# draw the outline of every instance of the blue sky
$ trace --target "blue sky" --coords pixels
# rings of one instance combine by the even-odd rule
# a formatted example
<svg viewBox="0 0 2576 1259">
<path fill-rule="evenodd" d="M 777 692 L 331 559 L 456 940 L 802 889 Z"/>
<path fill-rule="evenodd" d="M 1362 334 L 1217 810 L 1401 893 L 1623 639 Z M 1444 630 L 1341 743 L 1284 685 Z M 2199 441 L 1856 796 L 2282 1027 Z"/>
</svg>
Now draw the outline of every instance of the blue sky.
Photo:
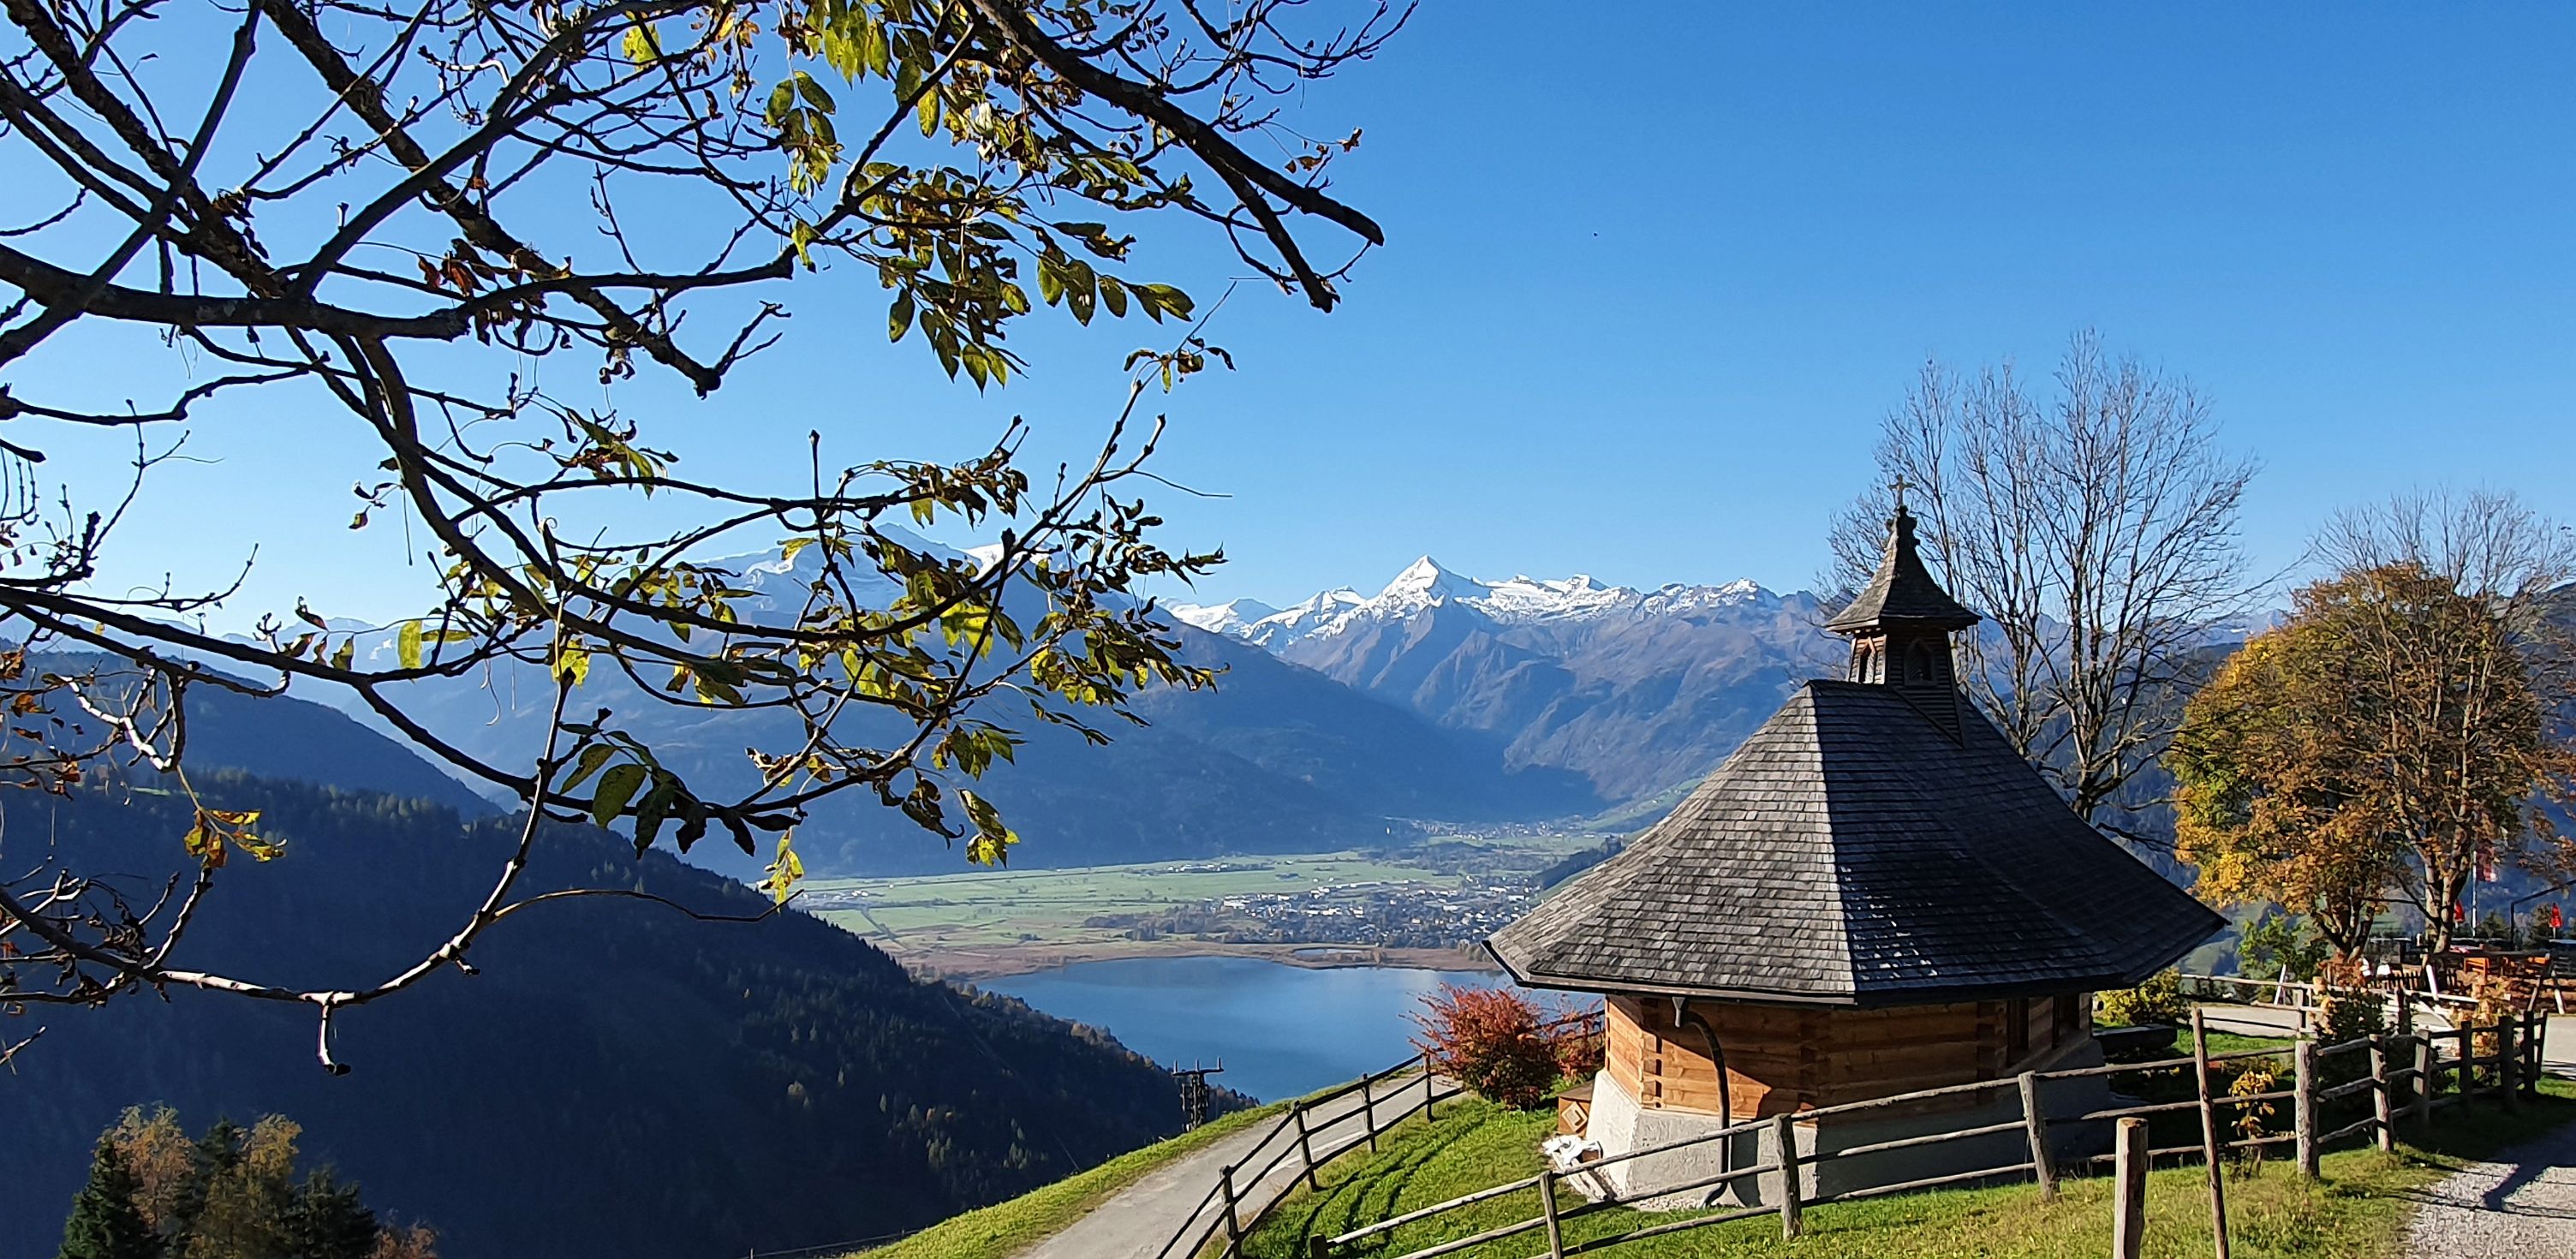
<svg viewBox="0 0 2576 1259">
<path fill-rule="evenodd" d="M 1367 129 L 1337 187 L 1388 229 L 1329 317 L 1257 285 L 1237 290 L 1211 331 L 1242 365 L 1175 394 L 1161 472 L 1223 499 L 1157 495 L 1178 543 L 1224 547 L 1233 561 L 1195 597 L 1289 600 L 1344 582 L 1371 589 L 1423 552 L 1476 576 L 1589 574 L 1629 585 L 1736 579 L 1800 587 L 1821 568 L 1827 518 L 1867 481 L 1874 428 L 1927 356 L 1965 366 L 2008 357 L 2043 372 L 2079 327 L 2199 383 L 2230 441 L 2265 465 L 2247 510 L 2248 540 L 2267 569 L 2295 560 L 2306 534 L 2333 507 L 2434 483 L 2515 488 L 2558 517 L 2575 516 L 2576 225 L 2576 8 L 2214 5 L 1552 6 L 1433 0 L 1382 58 L 1314 89 L 1304 120 L 1316 135 Z M 1067 454 L 1098 431 L 1118 399 L 1115 365 L 1145 326 L 1031 329 L 1015 338 L 1036 373 L 989 398 L 944 382 L 917 344 L 887 348 L 874 280 L 847 272 L 795 280 L 790 343 L 705 404 L 656 386 L 620 390 L 699 475 L 800 479 L 808 428 L 839 458 L 964 454 L 1017 412 L 1037 423 L 1036 456 Z M 423 574 L 403 567 L 399 528 L 349 534 L 347 487 L 375 458 L 335 410 L 266 400 L 221 411 L 137 514 L 156 543 L 124 576 L 232 563 L 256 540 L 262 559 L 239 613 L 310 597 L 327 611 L 384 619 L 414 610 Z M 1197 239 L 1158 247 L 1141 270 L 1212 300 L 1240 265 Z M 111 382 L 124 368 L 103 350 L 84 369 Z M 52 465 L 96 471 L 96 452 Z"/>
<path fill-rule="evenodd" d="M 1265 377 L 1325 363 L 1333 397 L 1302 408 L 1287 390 L 1190 436 L 1173 463 L 1239 498 L 1193 516 L 1242 558 L 1218 589 L 1277 599 L 1340 579 L 1377 582 L 1419 551 L 1480 575 L 1585 571 L 1629 584 L 1750 577 L 1795 586 L 1818 571 L 1825 519 L 1865 481 L 1872 428 L 1925 357 L 2048 366 L 2071 331 L 2084 326 L 2206 388 L 2230 440 L 2266 465 L 2247 512 L 2248 538 L 2268 568 L 2291 561 L 2314 522 L 2337 505 L 2432 481 L 2511 486 L 2568 515 L 2576 352 L 2571 215 L 2576 9 L 2236 6 L 1663 6 L 1584 26 L 1533 8 L 1437 5 L 1350 94 L 1371 128 L 1348 189 L 1388 223 L 1390 247 L 1367 264 L 1348 312 L 1244 334 Z"/>
</svg>

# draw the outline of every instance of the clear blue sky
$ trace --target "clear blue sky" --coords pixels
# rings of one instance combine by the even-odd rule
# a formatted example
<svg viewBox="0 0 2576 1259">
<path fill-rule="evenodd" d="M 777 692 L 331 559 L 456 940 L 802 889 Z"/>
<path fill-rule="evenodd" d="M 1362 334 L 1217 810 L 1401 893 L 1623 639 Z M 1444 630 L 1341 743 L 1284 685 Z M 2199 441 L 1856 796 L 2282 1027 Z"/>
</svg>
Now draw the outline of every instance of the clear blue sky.
<svg viewBox="0 0 2576 1259">
<path fill-rule="evenodd" d="M 2229 441 L 2266 465 L 2248 510 L 2249 539 L 2266 567 L 2286 564 L 2333 507 L 2435 482 L 2516 488 L 2558 517 L 2576 516 L 2576 75 L 2576 9 L 2567 6 L 1549 5 L 1432 0 L 1384 57 L 1314 90 L 1311 130 L 1367 134 L 1339 169 L 1339 189 L 1388 228 L 1332 316 L 1247 285 L 1214 325 L 1243 370 L 1177 394 L 1162 472 L 1226 499 L 1159 497 L 1180 542 L 1224 546 L 1233 561 L 1198 596 L 1289 600 L 1345 581 L 1371 590 L 1420 553 L 1477 576 L 1590 574 L 1630 585 L 1751 577 L 1774 587 L 1804 586 L 1821 566 L 1827 517 L 1868 480 L 1873 429 L 1927 355 L 1966 366 L 2007 356 L 2042 372 L 2078 327 L 2196 381 L 2212 396 Z M 1022 333 L 1037 375 L 985 400 L 941 381 L 917 343 L 889 351 L 873 279 L 846 272 L 795 281 L 790 346 L 704 405 L 656 388 L 621 390 L 621 405 L 653 408 L 697 475 L 799 477 L 811 426 L 840 458 L 964 453 L 1015 410 L 1039 422 L 1040 454 L 1073 449 L 1115 404 L 1115 360 L 1145 339 L 1143 325 Z M 217 464 L 173 468 L 136 522 L 167 540 L 131 577 L 265 547 L 244 612 L 310 595 L 329 612 L 385 618 L 411 610 L 398 529 L 348 534 L 346 487 L 374 460 L 335 410 L 234 406 L 191 447 Z M 1210 300 L 1236 266 L 1197 244 L 1162 251 L 1150 271 Z"/>
<path fill-rule="evenodd" d="M 1242 558 L 1218 590 L 1278 599 L 1343 579 L 1369 585 L 1422 551 L 1477 575 L 1591 573 L 1628 584 L 1747 577 L 1800 585 L 1820 568 L 1824 520 L 1864 482 L 1873 427 L 1927 355 L 1966 364 L 2008 356 L 2043 370 L 2079 326 L 2204 385 L 2231 440 L 2266 464 L 2248 512 L 2249 540 L 2272 566 L 2292 560 L 2317 519 L 2337 505 L 2433 480 L 2515 486 L 2561 517 L 2576 512 L 2576 100 L 2576 9 L 2553 7 L 1982 5 L 1604 7 L 1617 20 L 1569 23 L 1562 8 L 1437 4 L 1351 95 L 1371 127 L 1348 189 L 1385 219 L 1391 240 L 1329 321 L 1260 320 L 1253 372 L 1281 383 L 1186 442 L 1173 463 L 1238 500 L 1191 516 Z M 1311 369 L 1319 398 L 1286 386 Z"/>
</svg>

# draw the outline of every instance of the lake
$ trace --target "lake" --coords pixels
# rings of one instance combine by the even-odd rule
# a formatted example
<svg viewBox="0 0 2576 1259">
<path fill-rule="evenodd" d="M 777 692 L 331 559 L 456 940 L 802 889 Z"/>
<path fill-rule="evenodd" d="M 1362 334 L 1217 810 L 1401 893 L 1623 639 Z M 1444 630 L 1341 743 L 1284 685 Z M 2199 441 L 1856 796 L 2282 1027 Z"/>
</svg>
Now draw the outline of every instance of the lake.
<svg viewBox="0 0 2576 1259">
<path fill-rule="evenodd" d="M 1080 963 L 1044 972 L 979 981 L 977 987 L 1018 998 L 1050 1015 L 1105 1029 L 1130 1048 L 1168 1066 L 1225 1065 L 1213 1082 L 1266 1101 L 1298 1096 L 1389 1066 L 1417 1052 L 1410 1042 L 1417 1029 L 1408 1017 L 1421 1009 L 1421 999 L 1446 982 L 1488 988 L 1504 981 L 1500 974 L 1387 967 L 1306 968 L 1239 956 L 1131 958 Z"/>
</svg>

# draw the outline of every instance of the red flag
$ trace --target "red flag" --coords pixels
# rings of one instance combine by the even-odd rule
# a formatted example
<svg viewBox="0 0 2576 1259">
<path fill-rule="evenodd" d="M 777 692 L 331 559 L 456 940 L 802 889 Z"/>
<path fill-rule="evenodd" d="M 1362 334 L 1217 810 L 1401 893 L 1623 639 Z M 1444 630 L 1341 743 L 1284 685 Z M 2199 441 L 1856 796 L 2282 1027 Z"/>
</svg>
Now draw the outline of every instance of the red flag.
<svg viewBox="0 0 2576 1259">
<path fill-rule="evenodd" d="M 2499 881 L 2495 863 L 2495 853 L 2491 841 L 2481 840 L 2476 847 L 2475 858 L 2476 878 L 2481 882 L 2493 883 Z"/>
<path fill-rule="evenodd" d="M 2563 928 L 2564 920 L 2559 904 L 2553 902 L 2548 905 L 2546 919 L 2549 929 L 2554 932 Z"/>
<path fill-rule="evenodd" d="M 2456 901 L 2452 907 L 2452 918 L 2455 923 L 2466 923 L 2466 915 L 2464 907 Z"/>
</svg>

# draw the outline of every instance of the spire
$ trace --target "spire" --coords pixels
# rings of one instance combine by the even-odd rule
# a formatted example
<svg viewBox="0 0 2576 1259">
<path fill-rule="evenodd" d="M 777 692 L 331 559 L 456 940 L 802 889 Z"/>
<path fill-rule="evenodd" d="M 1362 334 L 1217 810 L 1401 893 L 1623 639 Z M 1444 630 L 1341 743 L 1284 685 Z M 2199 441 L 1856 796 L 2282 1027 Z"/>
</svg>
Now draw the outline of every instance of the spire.
<svg viewBox="0 0 2576 1259">
<path fill-rule="evenodd" d="M 1870 584 L 1848 605 L 1825 624 L 1827 629 L 1851 638 L 1852 647 L 1845 677 L 1850 682 L 1887 686 L 1904 696 L 1953 739 L 1959 738 L 1961 717 L 1951 634 L 1978 624 L 1979 616 L 1953 600 L 1930 573 L 1919 555 L 1914 518 L 1901 503 L 1904 484 L 1900 479 L 1884 557 Z"/>
<path fill-rule="evenodd" d="M 1881 634 L 1901 623 L 1907 628 L 1929 629 L 1943 633 L 1970 628 L 1982 618 L 1958 603 L 1941 587 L 1920 558 L 1913 517 L 1899 500 L 1890 520 L 1888 541 L 1882 561 L 1871 581 L 1855 599 L 1826 623 L 1827 630 L 1855 637 Z"/>
</svg>

